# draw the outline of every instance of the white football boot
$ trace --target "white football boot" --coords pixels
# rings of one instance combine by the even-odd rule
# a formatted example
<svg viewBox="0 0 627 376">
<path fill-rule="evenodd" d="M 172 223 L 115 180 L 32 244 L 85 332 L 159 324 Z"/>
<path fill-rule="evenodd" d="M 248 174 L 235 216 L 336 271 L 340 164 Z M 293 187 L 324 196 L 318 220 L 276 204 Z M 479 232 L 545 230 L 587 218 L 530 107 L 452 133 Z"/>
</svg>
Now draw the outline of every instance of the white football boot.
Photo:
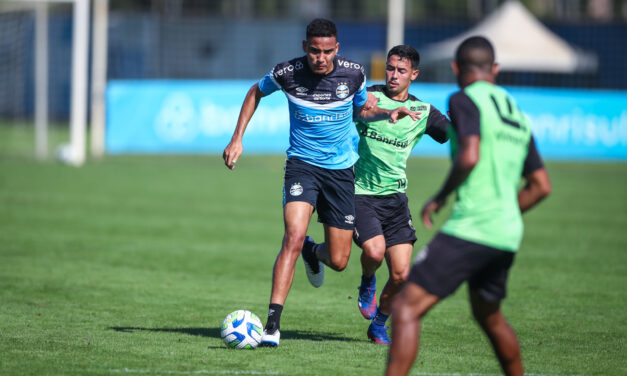
<svg viewBox="0 0 627 376">
<path fill-rule="evenodd" d="M 277 329 L 271 334 L 269 333 L 264 329 L 260 344 L 258 345 L 261 347 L 278 347 L 280 339 L 280 331 L 281 330 Z"/>
</svg>

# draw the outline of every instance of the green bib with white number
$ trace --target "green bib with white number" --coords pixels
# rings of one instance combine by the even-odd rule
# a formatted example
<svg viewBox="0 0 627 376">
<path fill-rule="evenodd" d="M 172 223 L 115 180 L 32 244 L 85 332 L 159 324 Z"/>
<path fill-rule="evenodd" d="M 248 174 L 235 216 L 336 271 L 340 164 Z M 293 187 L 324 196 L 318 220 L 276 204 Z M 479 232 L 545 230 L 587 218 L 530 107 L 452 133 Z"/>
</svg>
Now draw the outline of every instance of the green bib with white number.
<svg viewBox="0 0 627 376">
<path fill-rule="evenodd" d="M 518 202 L 518 188 L 531 137 L 531 130 L 527 119 L 518 108 L 514 100 L 504 89 L 484 81 L 478 81 L 464 88 L 464 93 L 472 100 L 479 110 L 480 118 L 480 135 L 479 160 L 466 181 L 457 189 L 457 199 L 453 207 L 451 216 L 440 230 L 444 233 L 473 242 L 508 251 L 516 252 L 519 248 L 523 233 L 523 224 Z M 458 141 L 455 134 L 451 134 L 451 152 L 454 159 L 457 151 Z"/>
</svg>

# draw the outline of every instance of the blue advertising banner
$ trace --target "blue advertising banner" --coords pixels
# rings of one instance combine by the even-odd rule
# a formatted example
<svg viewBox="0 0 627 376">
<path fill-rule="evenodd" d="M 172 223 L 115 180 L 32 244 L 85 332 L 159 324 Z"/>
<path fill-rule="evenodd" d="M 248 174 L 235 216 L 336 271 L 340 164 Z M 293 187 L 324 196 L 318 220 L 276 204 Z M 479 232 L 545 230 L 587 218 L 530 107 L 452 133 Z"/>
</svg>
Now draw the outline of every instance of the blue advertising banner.
<svg viewBox="0 0 627 376">
<path fill-rule="evenodd" d="M 239 81 L 111 81 L 107 89 L 107 114 L 106 147 L 107 153 L 113 154 L 128 153 L 211 153 L 222 152 L 232 136 L 243 100 L 252 83 Z M 278 93 L 263 99 L 247 129 L 244 139 L 245 152 L 258 152 L 279 153 L 286 150 L 288 145 L 289 117 L 287 110 L 287 101 L 283 95 Z"/>
<path fill-rule="evenodd" d="M 107 116 L 106 149 L 109 154 L 138 153 L 220 153 L 231 139 L 243 100 L 253 81 L 159 81 L 139 80 L 135 81 L 110 81 L 107 90 Z M 529 116 L 540 152 L 546 159 L 609 160 L 627 160 L 627 92 L 559 89 L 509 88 L 522 110 Z M 262 99 L 244 136 L 244 153 L 284 153 L 289 144 L 289 119 L 286 99 L 280 92 Z M 454 85 L 418 83 L 412 85 L 410 91 L 419 98 L 432 104 L 443 112 L 447 111 L 448 97 L 458 88 Z M 413 155 L 436 156 L 448 156 L 448 145 L 440 145 L 426 136 L 413 151 Z"/>
</svg>

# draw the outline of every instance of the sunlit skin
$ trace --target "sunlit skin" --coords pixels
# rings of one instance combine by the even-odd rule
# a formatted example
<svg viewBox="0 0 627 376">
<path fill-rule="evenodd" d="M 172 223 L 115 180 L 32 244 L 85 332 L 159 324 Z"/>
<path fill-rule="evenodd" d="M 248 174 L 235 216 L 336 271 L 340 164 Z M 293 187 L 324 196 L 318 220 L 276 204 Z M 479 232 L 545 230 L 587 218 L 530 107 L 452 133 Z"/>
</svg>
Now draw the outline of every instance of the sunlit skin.
<svg viewBox="0 0 627 376">
<path fill-rule="evenodd" d="M 303 50 L 306 54 L 309 67 L 316 74 L 325 75 L 333 71 L 334 67 L 333 60 L 338 51 L 339 46 L 336 37 L 313 37 L 308 40 L 302 42 Z"/>
<path fill-rule="evenodd" d="M 419 70 L 415 68 L 412 68 L 410 59 L 402 58 L 396 55 L 391 55 L 387 61 L 386 66 L 386 90 L 388 97 L 395 100 L 404 101 L 408 98 L 408 93 L 411 82 L 417 78 L 419 74 Z"/>
</svg>

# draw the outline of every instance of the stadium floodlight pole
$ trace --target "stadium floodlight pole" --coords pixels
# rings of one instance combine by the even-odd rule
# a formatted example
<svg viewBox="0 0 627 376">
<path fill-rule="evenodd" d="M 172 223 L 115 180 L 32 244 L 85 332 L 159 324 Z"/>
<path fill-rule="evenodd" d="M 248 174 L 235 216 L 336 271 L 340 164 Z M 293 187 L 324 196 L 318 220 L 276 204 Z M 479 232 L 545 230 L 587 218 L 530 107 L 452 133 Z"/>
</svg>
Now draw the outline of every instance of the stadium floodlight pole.
<svg viewBox="0 0 627 376">
<path fill-rule="evenodd" d="M 36 3 L 35 12 L 35 110 L 35 155 L 37 159 L 42 160 L 47 159 L 48 149 L 48 36 L 48 4 L 44 2 Z"/>
<path fill-rule="evenodd" d="M 91 104 L 91 155 L 96 158 L 100 158 L 104 155 L 105 133 L 105 99 L 107 64 L 107 50 L 108 6 L 109 0 L 93 0 L 92 55 L 92 81 Z"/>
<path fill-rule="evenodd" d="M 387 44 L 387 48 L 386 51 L 388 51 L 393 47 L 397 45 L 403 44 L 404 40 L 405 14 L 405 0 L 388 0 Z"/>
<path fill-rule="evenodd" d="M 72 66 L 71 101 L 70 126 L 70 146 L 71 150 L 67 162 L 75 166 L 80 166 L 85 162 L 86 152 L 86 134 L 87 112 L 87 76 L 88 54 L 89 16 L 89 0 L 73 0 L 74 4 L 73 13 L 73 31 Z"/>
</svg>

